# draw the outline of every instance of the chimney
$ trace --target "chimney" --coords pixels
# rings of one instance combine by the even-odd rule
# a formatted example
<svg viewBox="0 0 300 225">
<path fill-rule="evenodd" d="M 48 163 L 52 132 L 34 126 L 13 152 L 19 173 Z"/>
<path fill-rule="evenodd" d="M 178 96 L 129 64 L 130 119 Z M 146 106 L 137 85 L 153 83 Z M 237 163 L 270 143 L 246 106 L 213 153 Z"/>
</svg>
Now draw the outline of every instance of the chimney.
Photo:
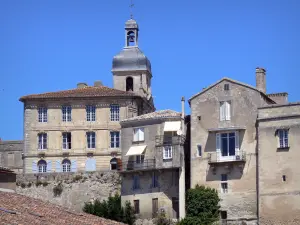
<svg viewBox="0 0 300 225">
<path fill-rule="evenodd" d="M 181 99 L 182 115 L 181 113 L 182 125 L 182 132 L 184 135 L 185 131 L 185 125 L 184 121 L 185 117 L 185 100 L 184 95 Z"/>
<path fill-rule="evenodd" d="M 99 87 L 103 86 L 102 82 L 100 81 L 95 81 L 94 83 L 94 87 Z"/>
<path fill-rule="evenodd" d="M 77 84 L 77 86 L 78 89 L 81 88 L 87 87 L 88 86 L 87 83 L 81 83 L 83 82 Z"/>
<path fill-rule="evenodd" d="M 261 68 L 257 67 L 256 70 L 256 88 L 262 92 L 266 94 L 266 70 L 263 68 Z"/>
</svg>

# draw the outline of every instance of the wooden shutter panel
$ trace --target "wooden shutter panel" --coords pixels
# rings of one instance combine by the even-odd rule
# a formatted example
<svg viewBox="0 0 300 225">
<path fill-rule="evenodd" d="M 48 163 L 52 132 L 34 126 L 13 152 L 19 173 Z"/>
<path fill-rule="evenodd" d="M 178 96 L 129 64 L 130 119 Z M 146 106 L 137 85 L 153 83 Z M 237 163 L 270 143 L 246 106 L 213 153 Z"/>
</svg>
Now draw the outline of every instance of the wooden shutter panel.
<svg viewBox="0 0 300 225">
<path fill-rule="evenodd" d="M 92 171 L 96 171 L 96 160 L 94 159 L 90 160 L 92 161 Z"/>
<path fill-rule="evenodd" d="M 91 160 L 89 157 L 86 161 L 86 169 L 85 167 L 86 171 L 91 171 Z"/>
<path fill-rule="evenodd" d="M 216 133 L 216 152 L 221 152 L 221 138 L 220 133 Z"/>
<path fill-rule="evenodd" d="M 139 139 L 139 129 L 134 129 L 134 141 L 138 141 Z"/>
<path fill-rule="evenodd" d="M 144 129 L 140 128 L 139 131 L 139 141 L 143 141 L 144 139 Z"/>
<path fill-rule="evenodd" d="M 225 104 L 226 103 L 222 102 L 220 104 L 220 121 L 224 121 L 225 119 L 225 112 L 224 108 Z"/>
<path fill-rule="evenodd" d="M 47 172 L 51 172 L 52 170 L 52 163 L 49 159 L 47 162 Z"/>
<path fill-rule="evenodd" d="M 231 119 L 231 106 L 230 102 L 225 102 L 226 110 L 226 118 L 224 119 L 229 120 Z"/>
<path fill-rule="evenodd" d="M 62 172 L 61 169 L 61 162 L 62 161 L 58 160 L 56 162 L 56 172 Z"/>
<path fill-rule="evenodd" d="M 238 155 L 240 148 L 239 135 L 239 131 L 235 131 L 235 151 L 236 155 Z"/>
<path fill-rule="evenodd" d="M 77 161 L 76 160 L 72 160 L 71 163 L 71 172 L 76 172 L 77 170 Z"/>
<path fill-rule="evenodd" d="M 37 162 L 35 159 L 32 163 L 32 171 L 33 173 L 37 173 Z"/>
</svg>

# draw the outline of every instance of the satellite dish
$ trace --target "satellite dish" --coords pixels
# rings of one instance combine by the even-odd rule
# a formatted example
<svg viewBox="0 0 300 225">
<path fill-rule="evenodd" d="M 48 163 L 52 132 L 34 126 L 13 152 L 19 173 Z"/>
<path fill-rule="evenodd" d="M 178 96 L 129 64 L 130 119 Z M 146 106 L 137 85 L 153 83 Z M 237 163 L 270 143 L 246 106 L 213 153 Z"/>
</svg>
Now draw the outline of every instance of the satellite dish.
<svg viewBox="0 0 300 225">
<path fill-rule="evenodd" d="M 180 130 L 178 130 L 177 133 L 177 135 L 182 135 L 182 131 Z"/>
</svg>

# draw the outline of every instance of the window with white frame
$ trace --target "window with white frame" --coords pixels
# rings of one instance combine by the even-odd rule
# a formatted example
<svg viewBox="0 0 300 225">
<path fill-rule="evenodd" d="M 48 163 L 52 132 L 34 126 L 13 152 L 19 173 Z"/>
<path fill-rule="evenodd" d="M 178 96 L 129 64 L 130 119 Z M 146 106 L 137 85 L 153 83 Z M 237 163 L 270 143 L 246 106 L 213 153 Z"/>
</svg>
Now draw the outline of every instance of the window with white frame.
<svg viewBox="0 0 300 225">
<path fill-rule="evenodd" d="M 169 146 L 164 146 L 163 149 L 163 159 L 172 159 L 172 146 L 168 145 Z"/>
<path fill-rule="evenodd" d="M 134 132 L 133 141 L 135 142 L 144 141 L 144 128 L 134 128 Z"/>
<path fill-rule="evenodd" d="M 38 121 L 41 122 L 47 122 L 47 108 L 45 107 L 39 107 L 38 110 Z"/>
<path fill-rule="evenodd" d="M 237 131 L 234 132 L 221 133 L 217 133 L 216 136 L 216 149 L 219 159 L 219 160 L 226 159 L 230 159 L 234 160 L 234 156 L 239 154 L 239 132 Z"/>
<path fill-rule="evenodd" d="M 72 118 L 71 116 L 71 112 L 72 110 L 71 106 L 63 106 L 62 109 L 62 121 L 65 122 L 70 122 Z"/>
<path fill-rule="evenodd" d="M 95 132 L 88 132 L 86 133 L 87 139 L 87 148 L 90 149 L 94 149 L 95 147 Z"/>
<path fill-rule="evenodd" d="M 86 105 L 86 115 L 87 121 L 95 121 L 96 119 L 96 107 L 92 105 L 88 105 L 87 107 Z"/>
<path fill-rule="evenodd" d="M 47 133 L 39 133 L 38 136 L 38 149 L 44 150 L 42 149 L 47 149 Z"/>
<path fill-rule="evenodd" d="M 280 148 L 288 148 L 289 146 L 288 136 L 289 130 L 287 129 L 281 129 L 279 130 L 278 131 L 279 147 Z"/>
<path fill-rule="evenodd" d="M 140 155 L 136 155 L 136 163 L 139 164 L 144 163 L 144 154 Z"/>
<path fill-rule="evenodd" d="M 120 132 L 118 131 L 114 131 L 110 132 L 111 139 L 111 143 L 110 147 L 113 148 L 119 148 L 120 146 Z"/>
<path fill-rule="evenodd" d="M 220 103 L 220 121 L 229 121 L 231 118 L 231 102 L 229 101 L 223 101 L 221 102 Z"/>
<path fill-rule="evenodd" d="M 228 179 L 227 174 L 221 174 L 221 193 L 228 193 Z"/>
<path fill-rule="evenodd" d="M 65 158 L 62 162 L 62 171 L 65 172 L 71 172 L 71 164 L 70 160 L 66 159 Z"/>
<path fill-rule="evenodd" d="M 71 149 L 71 133 L 69 132 L 64 132 L 62 136 L 63 140 L 63 144 L 62 148 L 65 149 Z"/>
<path fill-rule="evenodd" d="M 40 173 L 46 173 L 47 171 L 47 164 L 45 160 L 40 160 L 37 164 L 39 174 Z"/>
<path fill-rule="evenodd" d="M 114 104 L 110 105 L 110 115 L 111 121 L 119 121 L 120 119 L 120 108 L 118 104 Z"/>
</svg>

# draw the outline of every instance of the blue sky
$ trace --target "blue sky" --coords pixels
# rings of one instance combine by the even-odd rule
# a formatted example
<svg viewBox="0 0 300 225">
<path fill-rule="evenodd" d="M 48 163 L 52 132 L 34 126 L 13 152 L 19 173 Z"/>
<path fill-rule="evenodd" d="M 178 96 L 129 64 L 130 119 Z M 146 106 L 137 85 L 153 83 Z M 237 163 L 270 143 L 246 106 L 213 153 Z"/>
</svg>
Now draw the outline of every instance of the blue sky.
<svg viewBox="0 0 300 225">
<path fill-rule="evenodd" d="M 267 69 L 267 92 L 289 91 L 289 101 L 300 100 L 299 86 L 300 80 L 299 72 L 300 56 L 300 0 L 294 0 L 253 0 L 249 1 L 233 0 L 212 0 L 208 1 L 194 0 L 135 0 L 134 16 L 140 27 L 139 46 L 151 60 L 153 71 L 152 87 L 156 108 L 180 110 L 180 100 L 182 95 L 188 98 L 214 82 L 226 76 L 255 86 L 255 68 L 259 66 Z M 124 23 L 130 17 L 129 0 L 28 0 L 24 1 L 8 0 L 0 0 L 0 103 L 0 137 L 5 140 L 23 139 L 23 104 L 17 100 L 23 95 L 75 88 L 78 82 L 86 82 L 91 85 L 96 80 L 101 80 L 107 86 L 112 87 L 111 65 L 113 56 L 119 52 L 124 45 Z"/>
</svg>

